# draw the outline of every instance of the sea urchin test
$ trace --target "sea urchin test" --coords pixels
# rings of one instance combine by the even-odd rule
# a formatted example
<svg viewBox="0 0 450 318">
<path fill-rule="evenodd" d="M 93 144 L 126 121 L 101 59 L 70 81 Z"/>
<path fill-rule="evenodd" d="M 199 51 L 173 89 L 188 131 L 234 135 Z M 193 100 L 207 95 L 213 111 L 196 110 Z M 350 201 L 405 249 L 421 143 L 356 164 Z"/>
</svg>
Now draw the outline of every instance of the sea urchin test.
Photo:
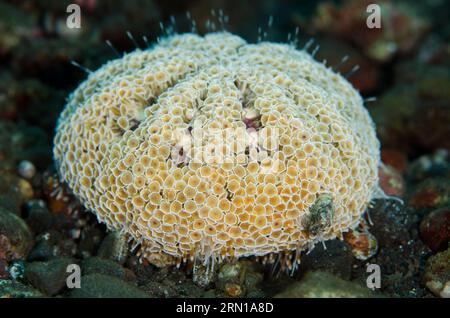
<svg viewBox="0 0 450 318">
<path fill-rule="evenodd" d="M 306 51 L 300 51 L 289 45 L 266 42 L 250 44 L 239 37 L 228 33 L 210 33 L 203 37 L 195 34 L 176 35 L 164 39 L 152 48 L 134 51 L 106 64 L 91 74 L 71 95 L 58 123 L 54 146 L 54 157 L 59 174 L 84 205 L 112 230 L 123 232 L 138 245 L 140 256 L 160 266 L 196 259 L 205 263 L 247 256 L 262 256 L 287 255 L 292 261 L 286 260 L 288 267 L 298 260 L 301 252 L 312 248 L 316 243 L 335 238 L 358 225 L 367 206 L 378 190 L 379 145 L 372 122 L 358 92 L 340 75 L 315 60 Z"/>
</svg>

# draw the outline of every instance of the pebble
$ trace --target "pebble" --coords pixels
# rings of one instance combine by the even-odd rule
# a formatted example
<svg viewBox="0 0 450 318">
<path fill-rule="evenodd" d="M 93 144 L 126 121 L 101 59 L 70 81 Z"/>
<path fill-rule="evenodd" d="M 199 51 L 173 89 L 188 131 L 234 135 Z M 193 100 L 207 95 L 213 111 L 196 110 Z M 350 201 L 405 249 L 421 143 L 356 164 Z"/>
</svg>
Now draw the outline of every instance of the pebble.
<svg viewBox="0 0 450 318">
<path fill-rule="evenodd" d="M 104 238 L 98 250 L 97 255 L 102 258 L 110 259 L 119 263 L 120 264 L 124 264 L 127 258 L 128 254 L 128 246 L 127 242 L 126 237 L 118 232 L 111 232 Z"/>
<path fill-rule="evenodd" d="M 132 275 L 119 264 L 116 262 L 109 260 L 103 259 L 99 257 L 90 257 L 81 262 L 81 270 L 83 275 L 100 274 L 112 276 L 125 280 L 129 279 Z"/>
<path fill-rule="evenodd" d="M 394 168 L 388 165 L 381 165 L 379 169 L 379 182 L 380 186 L 386 195 L 390 196 L 401 197 L 405 194 L 405 182 L 401 174 Z"/>
<path fill-rule="evenodd" d="M 23 261 L 19 260 L 19 261 L 12 261 L 9 267 L 9 276 L 14 280 L 21 280 L 24 278 L 25 270 L 25 264 Z"/>
<path fill-rule="evenodd" d="M 66 285 L 66 280 L 68 275 L 67 271 L 67 267 L 71 264 L 75 263 L 73 259 L 65 257 L 58 257 L 46 262 L 34 262 L 26 264 L 25 271 L 25 279 L 35 287 L 45 294 L 51 296 L 58 294 Z"/>
<path fill-rule="evenodd" d="M 53 229 L 48 230 L 50 231 L 43 232 L 37 236 L 36 236 L 35 240 L 36 242 L 33 248 L 30 252 L 27 259 L 29 261 L 46 261 L 53 257 L 59 256 L 74 257 L 76 253 L 77 249 L 77 243 L 75 240 L 66 237 L 64 231 L 60 231 Z"/>
<path fill-rule="evenodd" d="M 31 229 L 36 233 L 40 233 L 46 231 L 51 227 L 52 223 L 52 216 L 48 208 L 43 200 L 39 199 L 34 199 L 36 200 L 31 200 L 27 202 L 26 207 L 27 216 L 26 220 Z"/>
<path fill-rule="evenodd" d="M 417 210 L 421 213 L 430 211 L 432 210 L 450 205 L 450 179 L 442 177 L 433 177 L 425 180 L 417 185 L 417 186 L 412 193 L 409 198 L 408 205 L 413 208 Z"/>
<path fill-rule="evenodd" d="M 81 288 L 77 289 L 72 289 L 68 296 L 75 298 L 147 298 L 150 296 L 134 285 L 119 279 L 117 277 L 101 274 L 92 274 L 81 277 Z"/>
<path fill-rule="evenodd" d="M 27 260 L 32 262 L 35 261 L 46 261 L 57 254 L 58 250 L 55 246 L 55 245 L 48 237 L 48 235 L 42 235 L 37 238 L 37 241 L 33 248 L 30 252 L 28 256 Z"/>
<path fill-rule="evenodd" d="M 19 192 L 23 201 L 24 202 L 25 202 L 32 199 L 34 195 L 34 191 L 32 186 L 30 182 L 28 180 L 20 178 L 18 181 L 18 184 Z"/>
<path fill-rule="evenodd" d="M 420 224 L 420 235 L 423 242 L 434 252 L 443 251 L 447 248 L 450 241 L 450 207 L 435 210 L 426 215 L 422 220 Z"/>
<path fill-rule="evenodd" d="M 24 160 L 20 162 L 17 168 L 18 172 L 18 173 L 21 177 L 29 180 L 33 178 L 34 177 L 36 173 L 36 169 L 33 163 L 27 160 Z"/>
<path fill-rule="evenodd" d="M 36 289 L 14 280 L 0 280 L 0 298 L 34 298 L 45 297 L 42 293 Z"/>
<path fill-rule="evenodd" d="M 306 274 L 301 281 L 296 282 L 289 286 L 283 291 L 273 296 L 276 298 L 362 298 L 375 297 L 376 295 L 368 288 L 353 282 L 344 280 L 330 273 L 323 271 L 311 271 Z"/>
<path fill-rule="evenodd" d="M 378 250 L 378 243 L 376 237 L 372 234 L 371 234 L 367 228 L 360 227 L 354 230 L 350 230 L 344 234 L 344 241 L 350 246 L 353 253 L 356 259 L 364 261 L 368 260 L 376 254 Z"/>
<path fill-rule="evenodd" d="M 426 264 L 422 280 L 423 283 L 435 296 L 443 298 L 450 298 L 450 247 L 446 251 L 442 252 L 430 257 L 427 261 Z"/>
<path fill-rule="evenodd" d="M 32 235 L 26 223 L 18 216 L 1 207 L 0 208 L 0 259 L 4 259 L 8 261 L 16 259 L 25 259 L 32 246 Z"/>
<path fill-rule="evenodd" d="M 383 163 L 387 165 L 392 167 L 400 173 L 401 173 L 405 172 L 408 166 L 408 160 L 405 154 L 402 152 L 398 150 L 390 148 L 383 148 L 381 151 L 381 158 Z"/>
<path fill-rule="evenodd" d="M 215 283 L 217 289 L 222 292 L 229 297 L 240 297 L 245 295 L 246 291 L 244 286 L 246 266 L 241 262 L 236 262 L 234 263 L 227 263 L 221 266 L 218 272 L 217 279 Z"/>
</svg>

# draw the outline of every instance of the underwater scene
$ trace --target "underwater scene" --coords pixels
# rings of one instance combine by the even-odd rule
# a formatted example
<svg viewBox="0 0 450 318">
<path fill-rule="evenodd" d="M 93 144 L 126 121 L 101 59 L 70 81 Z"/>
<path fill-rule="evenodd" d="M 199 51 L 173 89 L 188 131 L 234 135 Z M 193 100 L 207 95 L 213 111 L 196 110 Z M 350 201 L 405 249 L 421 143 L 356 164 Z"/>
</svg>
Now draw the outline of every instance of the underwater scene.
<svg viewBox="0 0 450 318">
<path fill-rule="evenodd" d="M 274 312 L 282 306 L 273 298 L 450 298 L 450 44 L 449 2 L 445 0 L 238 1 L 212 0 L 173 1 L 27 0 L 1 0 L 0 5 L 0 298 L 184 298 L 169 309 L 174 312 Z M 208 308 L 207 299 L 223 298 L 222 307 Z M 190 304 L 188 298 L 198 299 L 196 305 Z"/>
</svg>

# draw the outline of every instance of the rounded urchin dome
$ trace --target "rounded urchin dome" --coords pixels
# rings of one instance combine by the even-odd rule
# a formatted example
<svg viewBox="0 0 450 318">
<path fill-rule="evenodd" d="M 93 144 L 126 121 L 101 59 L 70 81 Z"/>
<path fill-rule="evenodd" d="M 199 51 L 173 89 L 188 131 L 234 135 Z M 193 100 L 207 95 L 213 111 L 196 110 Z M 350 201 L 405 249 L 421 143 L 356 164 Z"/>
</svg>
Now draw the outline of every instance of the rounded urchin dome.
<svg viewBox="0 0 450 318">
<path fill-rule="evenodd" d="M 362 214 L 378 188 L 379 145 L 372 122 L 357 91 L 340 75 L 313 59 L 307 52 L 298 50 L 288 45 L 265 42 L 250 45 L 240 37 L 227 33 L 212 33 L 203 37 L 193 34 L 175 35 L 146 50 L 138 50 L 109 62 L 93 73 L 71 95 L 58 123 L 54 147 L 54 157 L 59 174 L 85 206 L 112 230 L 122 231 L 140 245 L 140 255 L 158 266 L 191 259 L 211 260 L 312 249 L 314 243 L 338 237 L 359 224 Z"/>
</svg>

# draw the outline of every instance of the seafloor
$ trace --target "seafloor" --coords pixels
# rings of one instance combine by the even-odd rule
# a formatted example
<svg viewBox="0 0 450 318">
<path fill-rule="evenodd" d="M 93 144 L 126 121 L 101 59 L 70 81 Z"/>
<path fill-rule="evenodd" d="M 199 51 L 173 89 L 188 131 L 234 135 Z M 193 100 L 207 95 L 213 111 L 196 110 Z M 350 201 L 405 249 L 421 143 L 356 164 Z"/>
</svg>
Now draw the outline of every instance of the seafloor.
<svg viewBox="0 0 450 318">
<path fill-rule="evenodd" d="M 132 0 L 120 2 L 88 0 L 73 1 L 82 7 L 82 29 L 70 30 L 65 27 L 66 1 L 9 0 L 0 2 L 0 297 L 410 297 L 450 297 L 450 164 L 448 152 L 450 148 L 450 28 L 446 14 L 449 10 L 448 1 L 378 1 L 383 7 L 382 28 L 375 31 L 365 27 L 365 8 L 370 1 L 317 1 L 307 5 L 291 1 L 146 1 Z M 367 106 L 377 126 L 384 165 L 379 172 L 382 189 L 389 195 L 402 199 L 375 200 L 368 213 L 371 222 L 370 231 L 377 239 L 378 250 L 374 257 L 358 261 L 347 242 L 330 241 L 303 256 L 299 269 L 291 275 L 250 258 L 216 267 L 213 277 L 205 282 L 194 275 L 190 267 L 159 269 L 145 262 L 141 264 L 136 256 L 126 248 L 124 239 L 116 233 L 110 233 L 72 197 L 65 185 L 59 183 L 52 162 L 52 141 L 56 119 L 64 106 L 66 98 L 87 75 L 69 62 L 74 60 L 90 70 L 117 56 L 104 42 L 109 39 L 118 52 L 132 51 L 136 44 L 125 33 L 129 29 L 140 46 L 144 46 L 143 34 L 152 42 L 162 35 L 160 21 L 168 28 L 175 17 L 177 32 L 189 31 L 188 10 L 195 19 L 200 33 L 206 32 L 205 21 L 212 16 L 211 8 L 222 9 L 230 18 L 226 29 L 254 42 L 258 36 L 258 27 L 266 28 L 269 15 L 273 15 L 275 21 L 267 33 L 267 40 L 286 41 L 288 33 L 299 27 L 299 46 L 312 37 L 321 45 L 316 57 L 336 67 L 346 54 L 350 58 L 338 69 L 346 75 L 356 63 L 361 69 L 348 78 L 367 100 Z M 82 289 L 69 289 L 66 284 L 68 264 L 79 264 L 82 271 Z M 373 290 L 367 289 L 368 264 L 380 265 L 382 286 Z"/>
</svg>

